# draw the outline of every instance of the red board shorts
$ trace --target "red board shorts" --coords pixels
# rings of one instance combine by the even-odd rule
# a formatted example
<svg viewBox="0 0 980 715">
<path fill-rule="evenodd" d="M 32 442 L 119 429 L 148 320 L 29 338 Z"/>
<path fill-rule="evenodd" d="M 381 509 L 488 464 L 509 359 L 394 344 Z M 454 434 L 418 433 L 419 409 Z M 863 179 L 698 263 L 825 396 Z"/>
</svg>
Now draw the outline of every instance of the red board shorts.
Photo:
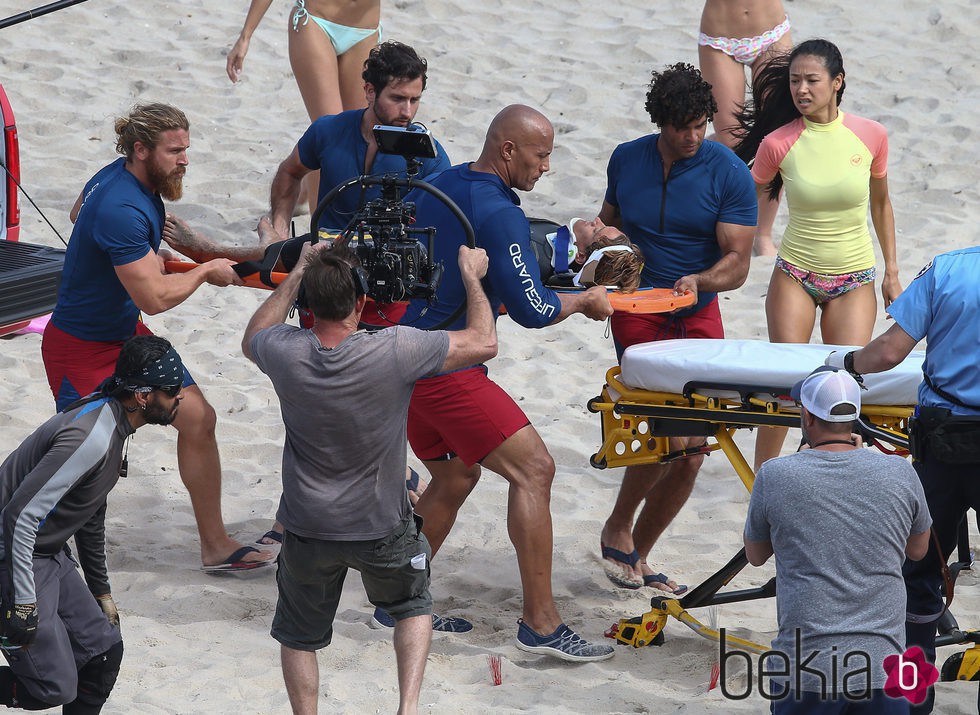
<svg viewBox="0 0 980 715">
<path fill-rule="evenodd" d="M 626 348 L 635 344 L 681 338 L 724 339 L 724 330 L 717 297 L 693 315 L 679 316 L 669 313 L 647 314 L 639 314 L 616 312 L 611 317 L 611 328 L 618 359 L 621 359 Z"/>
<path fill-rule="evenodd" d="M 455 454 L 469 466 L 479 462 L 511 436 L 531 422 L 510 396 L 488 377 L 485 366 L 480 365 L 449 373 L 419 380 L 414 389 L 408 416 L 408 438 L 415 455 L 422 461 L 439 460 Z"/>
<path fill-rule="evenodd" d="M 61 330 L 49 322 L 44 331 L 41 349 L 43 361 L 49 385 L 56 402 L 58 412 L 77 400 L 94 392 L 103 380 L 112 375 L 124 341 L 113 341 L 105 342 L 80 339 Z M 143 322 L 138 322 L 133 335 L 153 335 L 151 331 Z M 183 387 L 196 384 L 185 368 Z"/>
</svg>

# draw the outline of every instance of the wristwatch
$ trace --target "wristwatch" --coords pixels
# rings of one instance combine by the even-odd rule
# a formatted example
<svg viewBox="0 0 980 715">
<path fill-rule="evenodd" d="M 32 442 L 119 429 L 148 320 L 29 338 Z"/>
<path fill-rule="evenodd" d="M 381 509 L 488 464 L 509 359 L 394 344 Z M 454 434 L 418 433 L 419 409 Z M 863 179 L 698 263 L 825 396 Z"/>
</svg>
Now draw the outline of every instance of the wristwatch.
<svg viewBox="0 0 980 715">
<path fill-rule="evenodd" d="M 863 376 L 854 369 L 854 361 L 855 351 L 846 352 L 843 358 L 843 366 L 845 371 L 849 373 L 862 388 L 864 388 L 864 383 Z"/>
</svg>

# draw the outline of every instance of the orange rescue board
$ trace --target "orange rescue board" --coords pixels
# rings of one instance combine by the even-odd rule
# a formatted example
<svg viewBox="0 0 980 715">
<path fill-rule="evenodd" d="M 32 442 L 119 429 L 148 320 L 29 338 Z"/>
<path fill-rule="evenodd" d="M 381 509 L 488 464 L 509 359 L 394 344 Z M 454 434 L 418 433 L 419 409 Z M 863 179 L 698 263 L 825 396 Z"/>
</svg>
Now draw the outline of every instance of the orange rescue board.
<svg viewBox="0 0 980 715">
<path fill-rule="evenodd" d="M 608 294 L 608 299 L 614 311 L 627 313 L 644 314 L 664 313 L 691 306 L 695 304 L 696 300 L 693 293 L 678 295 L 671 289 L 654 289 L 644 289 L 627 293 L 612 291 Z"/>
</svg>

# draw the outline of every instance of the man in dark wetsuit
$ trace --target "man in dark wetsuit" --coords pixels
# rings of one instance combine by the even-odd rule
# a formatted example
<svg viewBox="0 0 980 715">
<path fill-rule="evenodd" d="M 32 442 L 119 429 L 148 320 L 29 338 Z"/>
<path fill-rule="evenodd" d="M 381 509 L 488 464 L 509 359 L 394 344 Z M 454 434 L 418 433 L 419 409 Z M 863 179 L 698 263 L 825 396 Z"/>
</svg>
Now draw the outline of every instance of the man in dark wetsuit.
<svg viewBox="0 0 980 715">
<path fill-rule="evenodd" d="M 418 381 L 409 411 L 408 436 L 416 456 L 424 462 L 433 479 L 415 507 L 424 520 L 423 529 L 435 555 L 451 529 L 459 509 L 478 480 L 482 464 L 509 481 L 508 531 L 516 549 L 525 600 L 516 643 L 520 649 L 573 661 L 603 660 L 614 655 L 611 646 L 587 642 L 561 621 L 553 598 L 551 582 L 553 539 L 549 498 L 556 465 L 540 437 L 513 399 L 488 378 L 485 365 L 477 364 Z M 476 244 L 489 254 L 489 267 L 484 284 L 495 311 L 503 303 L 512 319 L 525 327 L 539 328 L 556 323 L 577 312 L 600 321 L 613 313 L 602 286 L 580 292 L 559 294 L 541 284 L 539 268 L 529 245 L 530 228 L 513 188 L 528 192 L 549 168 L 555 133 L 547 117 L 528 107 L 514 104 L 500 111 L 491 123 L 479 160 L 455 166 L 429 181 L 448 195 L 468 218 L 476 234 Z M 453 268 L 455 253 L 465 240 L 458 220 L 442 202 L 427 194 L 417 197 L 417 224 L 437 228 L 435 260 L 444 262 L 445 271 L 433 306 L 419 300 L 410 304 L 403 323 L 429 329 L 451 316 L 466 298 L 461 273 Z M 446 328 L 451 330 L 461 325 L 461 318 Z"/>
<path fill-rule="evenodd" d="M 405 175 L 406 161 L 400 156 L 380 153 L 372 131 L 375 125 L 406 127 L 414 120 L 427 80 L 427 64 L 412 47 L 390 40 L 373 49 L 365 63 L 363 75 L 368 108 L 321 117 L 312 123 L 289 155 L 280 165 L 272 184 L 270 216 L 274 228 L 281 238 L 286 238 L 303 177 L 312 171 L 320 170 L 319 200 L 338 184 L 362 174 L 380 175 L 387 173 Z M 320 228 L 344 229 L 363 200 L 369 200 L 380 197 L 380 186 L 367 189 L 351 189 L 343 193 L 320 217 Z M 423 159 L 418 178 L 424 179 L 450 167 L 450 162 L 444 149 L 437 143 L 438 156 L 434 159 Z"/>
<path fill-rule="evenodd" d="M 157 336 L 137 336 L 124 343 L 113 375 L 102 384 L 98 392 L 49 419 L 0 464 L 0 596 L 0 648 L 10 667 L 0 667 L 0 704 L 37 711 L 62 705 L 65 715 L 93 715 L 100 712 L 115 683 L 124 651 L 117 616 L 106 578 L 103 518 L 107 495 L 126 468 L 122 450 L 128 437 L 144 424 L 171 424 L 180 408 L 183 364 L 169 342 Z M 92 564 L 101 576 L 87 588 L 65 543 L 75 534 L 81 562 Z"/>
</svg>

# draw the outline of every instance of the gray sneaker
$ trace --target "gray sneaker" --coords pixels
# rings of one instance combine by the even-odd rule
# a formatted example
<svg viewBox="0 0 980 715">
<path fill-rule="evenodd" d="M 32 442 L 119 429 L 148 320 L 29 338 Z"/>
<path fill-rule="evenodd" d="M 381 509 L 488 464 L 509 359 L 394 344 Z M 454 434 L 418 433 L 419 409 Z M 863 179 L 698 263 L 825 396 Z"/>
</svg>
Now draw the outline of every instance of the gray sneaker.
<svg viewBox="0 0 980 715">
<path fill-rule="evenodd" d="M 563 623 L 551 634 L 546 636 L 541 636 L 529 627 L 523 620 L 518 620 L 519 627 L 516 643 L 517 648 L 523 651 L 536 654 L 548 655 L 572 662 L 584 662 L 601 661 L 611 658 L 614 654 L 613 646 L 602 644 L 593 644 L 582 638 Z"/>
</svg>

